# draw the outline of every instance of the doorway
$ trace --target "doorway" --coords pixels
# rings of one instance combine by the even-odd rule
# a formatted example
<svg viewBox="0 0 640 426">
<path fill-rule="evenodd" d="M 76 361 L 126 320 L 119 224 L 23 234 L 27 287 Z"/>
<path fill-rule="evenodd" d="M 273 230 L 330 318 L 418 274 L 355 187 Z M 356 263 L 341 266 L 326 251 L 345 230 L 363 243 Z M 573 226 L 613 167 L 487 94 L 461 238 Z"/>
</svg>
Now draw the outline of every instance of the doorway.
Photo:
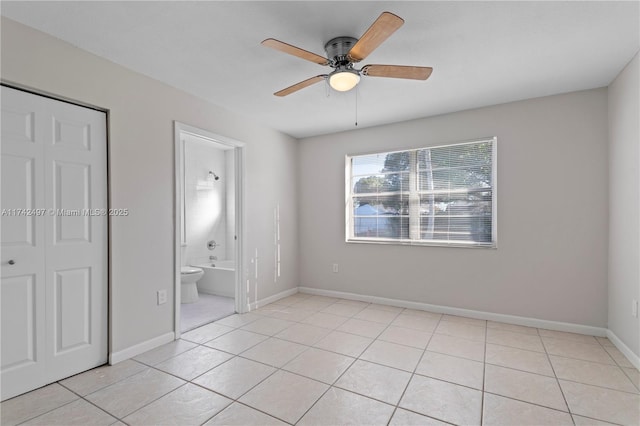
<svg viewBox="0 0 640 426">
<path fill-rule="evenodd" d="M 105 112 L 11 88 L 3 85 L 0 94 L 2 101 L 2 186 L 1 197 L 2 219 L 2 280 L 0 288 L 2 333 L 1 400 L 6 399 L 106 363 L 108 352 L 108 258 L 107 117 Z"/>
<path fill-rule="evenodd" d="M 181 123 L 175 122 L 175 242 L 175 329 L 177 338 L 182 333 L 237 312 L 242 312 L 246 297 L 241 290 L 242 253 L 243 157 L 243 143 Z"/>
</svg>

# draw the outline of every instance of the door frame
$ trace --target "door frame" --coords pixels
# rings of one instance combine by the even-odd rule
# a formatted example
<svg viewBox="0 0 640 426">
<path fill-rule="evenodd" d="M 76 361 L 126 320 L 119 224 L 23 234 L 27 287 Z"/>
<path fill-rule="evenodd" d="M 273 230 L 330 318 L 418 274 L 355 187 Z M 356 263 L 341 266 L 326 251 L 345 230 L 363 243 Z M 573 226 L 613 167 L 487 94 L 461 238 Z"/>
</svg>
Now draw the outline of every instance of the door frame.
<svg viewBox="0 0 640 426">
<path fill-rule="evenodd" d="M 220 144 L 234 148 L 235 176 L 235 204 L 236 232 L 235 257 L 236 261 L 235 272 L 235 310 L 239 313 L 247 312 L 247 292 L 243 291 L 244 249 L 244 225 L 245 221 L 244 206 L 245 191 L 244 187 L 245 143 L 237 140 L 174 120 L 174 255 L 174 326 L 175 340 L 181 336 L 180 324 L 181 304 L 180 269 L 181 263 L 182 229 L 184 225 L 183 202 L 184 172 L 183 168 L 184 160 L 184 143 L 181 136 L 185 133 Z"/>
</svg>

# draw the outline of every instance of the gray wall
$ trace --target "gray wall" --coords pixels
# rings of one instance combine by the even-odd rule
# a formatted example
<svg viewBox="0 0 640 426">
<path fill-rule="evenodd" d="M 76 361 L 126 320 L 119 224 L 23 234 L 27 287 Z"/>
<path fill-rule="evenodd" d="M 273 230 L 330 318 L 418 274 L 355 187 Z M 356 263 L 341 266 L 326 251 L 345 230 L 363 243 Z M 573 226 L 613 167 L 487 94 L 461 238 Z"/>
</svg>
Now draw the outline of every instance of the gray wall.
<svg viewBox="0 0 640 426">
<path fill-rule="evenodd" d="M 609 304 L 608 315 L 609 327 L 636 355 L 640 356 L 640 322 L 638 318 L 631 315 L 632 300 L 640 300 L 640 173 L 638 167 L 640 159 L 640 60 L 638 53 L 609 87 L 608 99 L 609 117 L 609 203 L 610 207 L 609 228 Z"/>
<path fill-rule="evenodd" d="M 597 89 L 518 102 L 360 130 L 304 139 L 300 146 L 299 236 L 302 286 L 390 298 L 601 327 L 607 325 L 607 228 L 608 224 L 607 89 Z M 345 228 L 345 155 L 451 143 L 486 136 L 498 136 L 498 249 L 480 249 L 363 244 L 348 244 L 344 242 Z M 339 263 L 339 273 L 332 273 L 332 263 Z"/>
<path fill-rule="evenodd" d="M 129 217 L 114 217 L 111 221 L 111 351 L 116 352 L 172 331 L 174 327 L 173 297 L 174 207 L 174 160 L 173 121 L 178 120 L 246 143 L 246 251 L 251 258 L 257 252 L 260 259 L 258 280 L 254 278 L 253 269 L 242 271 L 250 280 L 250 294 L 263 298 L 298 285 L 296 160 L 298 151 L 296 140 L 166 85 L 74 47 L 57 39 L 2 17 L 1 26 L 2 79 L 39 90 L 109 109 L 109 167 L 111 208 L 129 208 Z M 273 212 L 278 204 L 281 217 L 282 273 L 274 282 L 274 229 Z M 167 289 L 171 297 L 167 304 L 156 306 L 156 290 Z"/>
</svg>

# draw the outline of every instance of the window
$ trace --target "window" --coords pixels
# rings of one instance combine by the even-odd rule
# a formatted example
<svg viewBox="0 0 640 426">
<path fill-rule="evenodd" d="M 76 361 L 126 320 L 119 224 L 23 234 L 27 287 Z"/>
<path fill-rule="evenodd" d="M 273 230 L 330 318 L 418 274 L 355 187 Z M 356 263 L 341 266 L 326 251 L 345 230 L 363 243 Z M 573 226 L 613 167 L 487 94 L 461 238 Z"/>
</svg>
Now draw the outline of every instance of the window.
<svg viewBox="0 0 640 426">
<path fill-rule="evenodd" d="M 346 156 L 347 197 L 346 228 L 346 238 L 348 242 L 375 242 L 405 244 L 483 247 L 496 247 L 495 209 L 496 203 L 495 180 L 496 138 L 480 140 L 450 145 L 364 155 Z"/>
</svg>

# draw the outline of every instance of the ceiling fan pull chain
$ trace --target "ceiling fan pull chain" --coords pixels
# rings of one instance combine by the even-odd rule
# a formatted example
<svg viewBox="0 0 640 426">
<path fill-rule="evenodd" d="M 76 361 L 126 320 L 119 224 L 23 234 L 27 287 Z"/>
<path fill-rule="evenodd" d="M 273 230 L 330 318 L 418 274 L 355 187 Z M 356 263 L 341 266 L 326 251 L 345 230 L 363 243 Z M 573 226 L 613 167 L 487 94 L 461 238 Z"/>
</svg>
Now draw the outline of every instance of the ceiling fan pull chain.
<svg viewBox="0 0 640 426">
<path fill-rule="evenodd" d="M 355 91 L 355 125 L 357 128 L 358 124 L 358 86 L 356 86 Z"/>
</svg>

